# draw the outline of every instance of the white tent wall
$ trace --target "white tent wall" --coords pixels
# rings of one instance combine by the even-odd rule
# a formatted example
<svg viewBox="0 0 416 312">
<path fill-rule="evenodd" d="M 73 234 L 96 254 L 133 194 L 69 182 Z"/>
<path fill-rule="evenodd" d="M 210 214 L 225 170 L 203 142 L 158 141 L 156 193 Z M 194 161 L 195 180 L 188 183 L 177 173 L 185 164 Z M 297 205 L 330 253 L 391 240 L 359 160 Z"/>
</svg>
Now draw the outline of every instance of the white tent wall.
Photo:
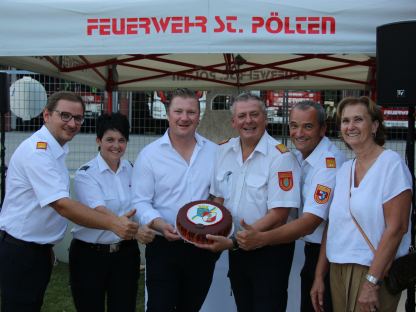
<svg viewBox="0 0 416 312">
<path fill-rule="evenodd" d="M 376 33 L 376 27 L 387 23 L 416 18 L 416 3 L 412 0 L 387 1 L 373 0 L 354 1 L 292 0 L 273 1 L 267 0 L 182 0 L 178 1 L 158 0 L 152 1 L 72 0 L 54 1 L 50 0 L 26 1 L 0 1 L 0 25 L 5 31 L 0 32 L 0 63 L 86 83 L 100 88 L 126 90 L 170 89 L 180 86 L 203 90 L 230 88 L 249 89 L 359 89 L 370 88 L 373 80 Z"/>
</svg>

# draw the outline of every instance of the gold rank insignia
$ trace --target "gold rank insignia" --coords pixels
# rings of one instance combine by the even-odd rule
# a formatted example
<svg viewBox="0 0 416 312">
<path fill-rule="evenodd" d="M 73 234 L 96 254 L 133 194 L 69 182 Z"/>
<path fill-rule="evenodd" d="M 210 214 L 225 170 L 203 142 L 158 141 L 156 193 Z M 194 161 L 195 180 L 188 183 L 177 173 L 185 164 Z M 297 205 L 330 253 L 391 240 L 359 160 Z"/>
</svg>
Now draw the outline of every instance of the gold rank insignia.
<svg viewBox="0 0 416 312">
<path fill-rule="evenodd" d="M 292 171 L 289 171 L 285 172 L 278 172 L 278 179 L 280 188 L 284 191 L 288 191 L 292 189 L 293 185 L 293 178 Z"/>
<path fill-rule="evenodd" d="M 333 157 L 327 157 L 326 160 L 326 167 L 329 168 L 336 168 L 336 159 Z"/>
<path fill-rule="evenodd" d="M 327 203 L 330 197 L 331 192 L 331 188 L 318 184 L 315 191 L 314 196 L 314 200 L 319 204 L 323 204 Z"/>
<path fill-rule="evenodd" d="M 37 142 L 36 145 L 36 149 L 47 149 L 47 142 Z"/>
<path fill-rule="evenodd" d="M 230 138 L 226 139 L 218 143 L 218 145 L 222 145 L 229 142 L 230 140 Z"/>
<path fill-rule="evenodd" d="M 283 144 L 281 143 L 279 144 L 278 144 L 275 146 L 277 150 L 278 150 L 282 153 L 284 153 L 289 152 L 288 148 Z"/>
</svg>

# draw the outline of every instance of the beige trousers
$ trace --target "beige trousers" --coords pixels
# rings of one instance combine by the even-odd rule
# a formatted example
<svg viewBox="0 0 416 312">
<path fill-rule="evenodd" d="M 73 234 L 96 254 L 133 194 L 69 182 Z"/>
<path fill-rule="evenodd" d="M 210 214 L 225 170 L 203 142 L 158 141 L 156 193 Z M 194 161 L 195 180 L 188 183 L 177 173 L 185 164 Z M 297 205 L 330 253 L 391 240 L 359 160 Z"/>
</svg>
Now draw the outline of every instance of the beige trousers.
<svg viewBox="0 0 416 312">
<path fill-rule="evenodd" d="M 368 267 L 357 264 L 342 264 L 330 263 L 330 282 L 333 307 L 333 312 L 359 312 L 358 299 L 360 289 L 365 280 L 365 277 L 368 271 Z M 401 294 L 393 295 L 388 292 L 384 284 L 383 284 L 379 290 L 379 299 L 380 307 L 378 312 L 395 312 L 399 302 Z"/>
</svg>

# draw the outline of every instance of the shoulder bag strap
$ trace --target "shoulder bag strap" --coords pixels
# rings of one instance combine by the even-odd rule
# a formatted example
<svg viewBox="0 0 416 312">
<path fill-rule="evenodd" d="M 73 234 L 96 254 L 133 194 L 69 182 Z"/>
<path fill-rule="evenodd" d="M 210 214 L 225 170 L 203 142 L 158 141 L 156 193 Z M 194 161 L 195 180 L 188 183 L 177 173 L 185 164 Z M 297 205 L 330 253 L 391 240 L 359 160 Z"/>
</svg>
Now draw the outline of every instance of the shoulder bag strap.
<svg viewBox="0 0 416 312">
<path fill-rule="evenodd" d="M 355 218 L 352 213 L 350 204 L 351 198 L 352 180 L 352 174 L 353 166 L 355 162 L 355 158 L 354 161 L 352 163 L 350 173 L 350 183 L 349 202 L 349 209 L 351 217 L 363 237 L 371 250 L 374 254 L 376 251 L 374 247 L 370 241 L 368 237 L 360 226 Z"/>
</svg>

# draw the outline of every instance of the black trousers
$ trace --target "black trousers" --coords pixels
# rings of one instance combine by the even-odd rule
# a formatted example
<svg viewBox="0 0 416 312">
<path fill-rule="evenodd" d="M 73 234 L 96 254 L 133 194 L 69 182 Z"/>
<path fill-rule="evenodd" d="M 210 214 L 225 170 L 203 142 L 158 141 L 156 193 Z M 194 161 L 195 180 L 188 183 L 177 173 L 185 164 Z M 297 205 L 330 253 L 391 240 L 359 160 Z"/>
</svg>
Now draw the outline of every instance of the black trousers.
<svg viewBox="0 0 416 312">
<path fill-rule="evenodd" d="M 41 310 L 45 291 L 49 282 L 53 264 L 53 256 L 52 245 L 40 245 L 19 240 L 0 230 L 0 277 L 1 299 L 1 312 L 37 312 Z"/>
<path fill-rule="evenodd" d="M 173 311 L 188 312 L 195 312 L 199 311 L 205 299 L 211 284 L 216 261 L 217 261 L 221 253 L 214 253 L 194 246 L 181 240 L 172 242 L 167 241 L 164 237 L 156 236 L 153 242 L 146 246 L 146 284 L 148 293 L 147 312 L 169 312 Z"/>
<path fill-rule="evenodd" d="M 75 306 L 78 312 L 102 312 L 135 311 L 139 277 L 140 275 L 140 252 L 136 240 L 123 241 L 118 251 L 110 253 L 104 246 L 100 246 L 87 243 L 74 239 L 71 243 L 69 254 L 70 283 Z"/>
<path fill-rule="evenodd" d="M 251 251 L 238 250 L 229 252 L 229 276 L 238 311 L 241 312 L 269 312 L 286 311 L 287 300 L 288 296 L 287 292 L 289 276 L 291 268 L 295 245 L 294 243 L 265 247 Z"/>
<path fill-rule="evenodd" d="M 305 262 L 300 275 L 301 277 L 301 312 L 314 312 L 312 302 L 310 296 L 310 291 L 313 284 L 315 271 L 319 256 L 320 249 L 321 245 L 312 243 L 305 242 L 304 252 L 305 258 Z M 325 282 L 324 305 L 324 310 L 327 312 L 332 312 L 332 305 L 330 289 L 329 278 L 329 271 L 324 281 Z"/>
</svg>

